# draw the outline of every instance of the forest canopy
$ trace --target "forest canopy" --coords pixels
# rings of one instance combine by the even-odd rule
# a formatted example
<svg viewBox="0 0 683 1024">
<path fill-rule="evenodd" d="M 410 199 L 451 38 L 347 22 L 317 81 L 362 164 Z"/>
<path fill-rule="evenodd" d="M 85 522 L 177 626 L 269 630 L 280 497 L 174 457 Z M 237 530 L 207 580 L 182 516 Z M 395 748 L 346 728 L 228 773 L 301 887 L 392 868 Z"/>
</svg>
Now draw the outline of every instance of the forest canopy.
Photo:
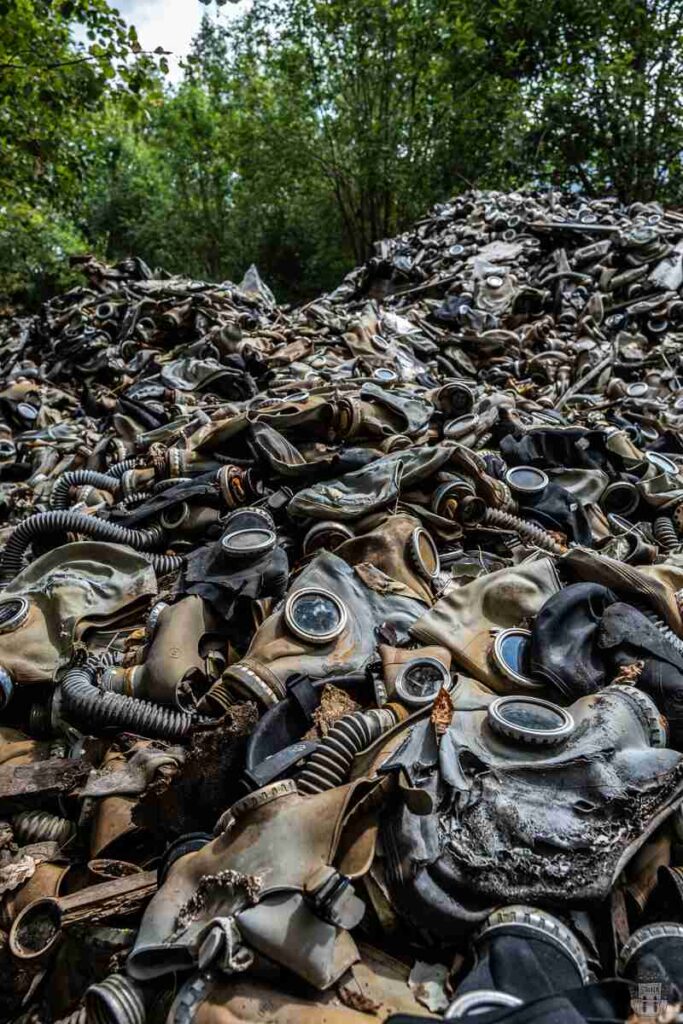
<svg viewBox="0 0 683 1024">
<path fill-rule="evenodd" d="M 142 50 L 135 31 L 106 0 L 0 0 L 0 305 L 33 306 L 51 289 L 69 284 L 68 255 L 89 250 L 113 260 L 135 253 L 153 266 L 215 280 L 238 279 L 253 261 L 281 301 L 298 302 L 334 285 L 345 270 L 370 256 L 374 240 L 397 234 L 431 205 L 471 186 L 499 189 L 565 187 L 591 195 L 610 192 L 626 203 L 656 199 L 674 206 L 681 204 L 683 137 L 683 0 L 615 0 L 603 5 L 576 0 L 253 0 L 247 11 L 226 19 L 205 18 L 176 83 L 169 83 L 164 49 Z"/>
</svg>

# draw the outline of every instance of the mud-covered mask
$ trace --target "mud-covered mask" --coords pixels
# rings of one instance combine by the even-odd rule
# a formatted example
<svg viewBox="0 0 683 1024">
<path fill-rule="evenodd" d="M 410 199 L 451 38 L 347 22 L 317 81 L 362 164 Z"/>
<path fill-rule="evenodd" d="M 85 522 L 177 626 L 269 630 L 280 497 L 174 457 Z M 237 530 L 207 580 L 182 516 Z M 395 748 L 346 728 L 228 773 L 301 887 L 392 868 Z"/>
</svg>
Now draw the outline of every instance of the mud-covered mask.
<svg viewBox="0 0 683 1024">
<path fill-rule="evenodd" d="M 487 694 L 463 678 L 452 693 L 454 709 L 450 725 L 438 742 L 431 720 L 417 722 L 379 771 L 397 772 L 407 797 L 383 817 L 382 832 L 387 874 L 394 903 L 401 914 L 433 935 L 454 937 L 482 919 L 493 906 L 508 902 L 551 904 L 559 908 L 584 907 L 604 901 L 620 871 L 647 836 L 674 808 L 683 787 L 683 755 L 665 747 L 666 734 L 653 701 L 632 686 L 615 685 L 564 708 L 526 694 L 502 697 Z M 415 789 L 424 791 L 416 801 Z"/>
</svg>

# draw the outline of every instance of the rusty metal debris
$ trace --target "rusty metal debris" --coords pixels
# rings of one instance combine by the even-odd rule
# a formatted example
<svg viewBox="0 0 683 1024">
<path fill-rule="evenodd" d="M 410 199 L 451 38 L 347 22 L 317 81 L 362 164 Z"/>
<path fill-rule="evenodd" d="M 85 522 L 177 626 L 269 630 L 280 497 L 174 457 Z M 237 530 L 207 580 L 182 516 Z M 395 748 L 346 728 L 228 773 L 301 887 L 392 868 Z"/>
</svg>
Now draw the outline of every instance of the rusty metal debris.
<svg viewBox="0 0 683 1024">
<path fill-rule="evenodd" d="M 658 207 L 553 193 L 468 192 L 436 208 L 400 237 L 377 242 L 373 256 L 330 293 L 297 309 L 280 306 L 253 267 L 238 286 L 170 277 L 133 258 L 111 267 L 90 256 L 79 261 L 85 284 L 47 302 L 37 315 L 0 321 L 0 998 L 2 1019 L 29 1024 L 192 1024 L 400 1021 L 438 1017 L 493 1022 L 679 1019 L 683 982 L 683 214 Z"/>
</svg>

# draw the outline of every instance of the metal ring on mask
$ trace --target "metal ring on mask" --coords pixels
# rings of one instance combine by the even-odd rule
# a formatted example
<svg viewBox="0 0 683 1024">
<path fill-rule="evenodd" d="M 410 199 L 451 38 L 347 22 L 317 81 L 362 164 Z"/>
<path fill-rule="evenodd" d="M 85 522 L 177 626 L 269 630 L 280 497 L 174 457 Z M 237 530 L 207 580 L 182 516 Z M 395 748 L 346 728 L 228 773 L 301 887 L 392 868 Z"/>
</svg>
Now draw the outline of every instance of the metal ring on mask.
<svg viewBox="0 0 683 1024">
<path fill-rule="evenodd" d="M 150 640 L 153 637 L 157 629 L 160 616 L 165 609 L 169 607 L 168 602 L 162 601 L 157 601 L 150 611 L 146 621 L 145 628 L 147 636 Z"/>
<path fill-rule="evenodd" d="M 489 916 L 474 937 L 474 946 L 479 946 L 484 939 L 499 931 L 506 930 L 518 930 L 538 938 L 543 938 L 555 945 L 572 961 L 584 985 L 590 981 L 590 973 L 586 956 L 580 943 L 568 927 L 553 915 L 541 909 L 524 905 L 512 905 L 495 911 Z"/>
<path fill-rule="evenodd" d="M 231 525 L 237 524 L 237 529 L 243 529 L 247 527 L 239 527 L 239 519 L 249 516 L 255 516 L 261 519 L 264 527 L 275 532 L 275 523 L 273 518 L 268 510 L 259 506 L 250 506 L 241 507 L 230 512 L 223 521 L 225 532 L 229 529 Z"/>
<path fill-rule="evenodd" d="M 443 433 L 444 439 L 458 439 L 464 437 L 475 429 L 478 423 L 480 418 L 477 414 L 471 413 L 467 413 L 463 415 L 447 422 L 444 426 Z"/>
<path fill-rule="evenodd" d="M 486 1013 L 498 1007 L 507 1007 L 511 1008 L 523 1005 L 523 1001 L 518 997 L 502 991 L 478 989 L 473 990 L 456 997 L 450 1004 L 444 1014 L 444 1020 L 470 1016 L 474 1017 L 482 1013 Z"/>
<path fill-rule="evenodd" d="M 0 601 L 0 634 L 4 634 L 12 632 L 19 628 L 27 618 L 29 611 L 29 604 L 28 600 L 22 597 L 11 597 Z"/>
<path fill-rule="evenodd" d="M 372 377 L 375 379 L 384 382 L 393 382 L 398 380 L 398 376 L 395 371 L 387 367 L 380 367 L 373 370 Z"/>
<path fill-rule="evenodd" d="M 644 926 L 636 930 L 629 938 L 620 952 L 617 963 L 617 975 L 622 977 L 634 957 L 642 952 L 644 948 L 652 943 L 669 939 L 675 939 L 683 944 L 683 924 L 672 922 L 664 922 Z"/>
<path fill-rule="evenodd" d="M 336 595 L 323 588 L 312 587 L 298 590 L 289 595 L 285 603 L 284 612 L 285 623 L 293 634 L 306 642 L 314 644 L 327 644 L 341 634 L 346 626 L 348 615 L 346 608 Z M 296 619 L 296 607 L 303 599 L 314 597 L 329 603 L 334 606 L 337 619 L 335 625 L 320 631 L 315 631 Z"/>
<path fill-rule="evenodd" d="M 177 505 L 174 505 L 162 512 L 160 516 L 160 520 L 161 524 L 165 529 L 172 530 L 179 528 L 188 519 L 190 512 L 189 505 L 185 502 L 181 502 Z"/>
<path fill-rule="evenodd" d="M 440 557 L 434 541 L 428 532 L 423 527 L 419 526 L 413 530 L 409 542 L 409 553 L 412 566 L 421 577 L 428 581 L 433 580 L 440 571 Z M 427 554 L 422 549 L 423 545 L 428 548 Z M 433 564 L 429 564 L 428 557 Z"/>
<path fill-rule="evenodd" d="M 642 439 L 649 443 L 654 443 L 660 437 L 659 431 L 653 426 L 651 424 L 639 423 L 639 428 Z"/>
<path fill-rule="evenodd" d="M 490 726 L 497 734 L 514 741 L 532 745 L 555 745 L 563 741 L 573 732 L 575 725 L 572 715 L 565 709 L 549 701 L 527 695 L 511 695 L 498 698 L 489 705 L 487 712 L 487 719 Z M 511 719 L 505 711 L 515 704 L 527 706 L 528 713 L 532 718 L 535 712 L 540 717 L 545 712 L 553 715 L 560 720 L 558 725 L 547 729 Z"/>
<path fill-rule="evenodd" d="M 431 504 L 431 511 L 438 515 L 443 515 L 443 510 L 446 503 L 451 500 L 456 500 L 459 504 L 464 496 L 475 496 L 475 487 L 468 481 L 464 479 L 460 480 L 450 480 L 443 483 L 438 486 L 433 493 Z"/>
<path fill-rule="evenodd" d="M 510 657 L 506 650 L 511 638 L 520 637 L 526 645 L 531 635 L 530 630 L 519 627 L 512 627 L 498 632 L 494 640 L 490 653 L 495 666 L 504 676 L 512 682 L 522 687 L 530 689 L 544 689 L 543 685 L 535 682 L 512 665 Z"/>
<path fill-rule="evenodd" d="M 223 536 L 220 541 L 222 552 L 227 558 L 235 560 L 244 559 L 254 560 L 263 556 L 273 550 L 277 542 L 277 536 L 273 530 L 257 527 L 251 527 L 235 531 Z"/>
<path fill-rule="evenodd" d="M 322 549 L 333 551 L 348 539 L 352 539 L 355 535 L 352 529 L 345 524 L 334 521 L 321 521 L 312 526 L 303 539 L 302 546 L 303 554 L 308 555 L 318 550 Z"/>
<path fill-rule="evenodd" d="M 655 452 L 646 452 L 645 457 L 649 463 L 667 475 L 676 476 L 679 474 L 679 468 L 676 462 L 671 458 L 663 453 Z"/>
<path fill-rule="evenodd" d="M 509 469 L 505 475 L 505 481 L 513 494 L 522 497 L 539 495 L 545 491 L 549 483 L 549 479 L 545 471 L 529 466 L 517 466 Z"/>
<path fill-rule="evenodd" d="M 16 411 L 26 421 L 32 422 L 38 417 L 39 411 L 35 406 L 27 402 L 22 402 L 17 404 Z"/>
<path fill-rule="evenodd" d="M 395 689 L 402 702 L 411 707 L 420 707 L 432 703 L 442 688 L 450 689 L 452 684 L 451 675 L 442 662 L 435 658 L 429 657 L 417 657 L 405 663 L 400 669 L 395 680 Z M 435 674 L 435 678 L 429 681 L 430 692 L 420 694 L 411 690 L 411 686 L 424 685 L 418 681 L 413 682 L 410 678 L 411 674 L 421 667 L 427 669 L 431 669 Z"/>
<path fill-rule="evenodd" d="M 600 495 L 599 503 L 605 513 L 617 513 L 621 515 L 630 515 L 637 507 L 640 500 L 640 495 L 634 484 L 624 481 L 618 481 L 608 485 Z"/>
<path fill-rule="evenodd" d="M 628 384 L 626 388 L 626 396 L 633 398 L 642 398 L 649 392 L 649 386 L 643 381 L 639 381 Z"/>
</svg>

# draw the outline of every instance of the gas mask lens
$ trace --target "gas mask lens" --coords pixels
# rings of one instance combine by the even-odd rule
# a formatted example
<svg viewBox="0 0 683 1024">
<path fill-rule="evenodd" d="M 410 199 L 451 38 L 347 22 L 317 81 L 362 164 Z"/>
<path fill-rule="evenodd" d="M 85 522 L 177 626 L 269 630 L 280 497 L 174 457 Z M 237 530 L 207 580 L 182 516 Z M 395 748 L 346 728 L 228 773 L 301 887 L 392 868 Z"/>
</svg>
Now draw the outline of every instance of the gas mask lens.
<svg viewBox="0 0 683 1024">
<path fill-rule="evenodd" d="M 29 611 L 29 602 L 24 598 L 10 598 L 5 600 L 0 601 L 0 633 L 8 633 L 17 629 L 25 620 Z"/>
<path fill-rule="evenodd" d="M 333 594 L 323 589 L 311 588 L 297 591 L 289 596 L 285 604 L 284 614 L 287 627 L 298 637 L 310 643 L 325 644 L 339 636 L 347 623 L 347 612 L 341 601 Z"/>
<path fill-rule="evenodd" d="M 574 720 L 568 711 L 548 701 L 533 697 L 521 696 L 509 696 L 496 699 L 488 708 L 488 721 L 491 727 L 496 733 L 519 743 L 535 745 L 555 745 L 565 740 L 574 729 Z"/>
<path fill-rule="evenodd" d="M 449 689 L 451 684 L 450 674 L 443 664 L 435 658 L 424 657 L 415 659 L 406 663 L 400 670 L 396 678 L 395 685 L 397 694 L 404 703 L 411 707 L 417 707 L 432 703 L 442 687 Z"/>
<path fill-rule="evenodd" d="M 333 551 L 348 539 L 352 539 L 354 535 L 353 531 L 345 524 L 332 521 L 324 521 L 314 525 L 306 534 L 303 541 L 303 554 L 307 556 L 321 549 Z"/>
<path fill-rule="evenodd" d="M 515 627 L 498 632 L 491 650 L 491 657 L 497 669 L 507 678 L 518 685 L 529 688 L 540 689 L 541 685 L 536 683 L 529 677 L 527 667 L 527 655 L 530 630 Z"/>
<path fill-rule="evenodd" d="M 505 480 L 512 492 L 522 498 L 543 493 L 548 485 L 548 477 L 542 470 L 529 466 L 519 466 L 509 469 L 506 474 Z"/>
<path fill-rule="evenodd" d="M 223 536 L 221 540 L 222 550 L 228 558 L 237 560 L 242 559 L 255 559 L 274 549 L 276 542 L 276 536 L 274 532 L 266 528 L 252 528 L 235 531 Z"/>
<path fill-rule="evenodd" d="M 440 558 L 434 542 L 425 529 L 418 526 L 413 532 L 410 539 L 410 553 L 413 566 L 420 576 L 431 581 L 438 573 L 440 569 Z"/>
<path fill-rule="evenodd" d="M 677 476 L 679 471 L 679 467 L 675 461 L 665 454 L 657 452 L 646 452 L 646 458 L 648 462 L 661 472 L 668 475 Z"/>
</svg>

